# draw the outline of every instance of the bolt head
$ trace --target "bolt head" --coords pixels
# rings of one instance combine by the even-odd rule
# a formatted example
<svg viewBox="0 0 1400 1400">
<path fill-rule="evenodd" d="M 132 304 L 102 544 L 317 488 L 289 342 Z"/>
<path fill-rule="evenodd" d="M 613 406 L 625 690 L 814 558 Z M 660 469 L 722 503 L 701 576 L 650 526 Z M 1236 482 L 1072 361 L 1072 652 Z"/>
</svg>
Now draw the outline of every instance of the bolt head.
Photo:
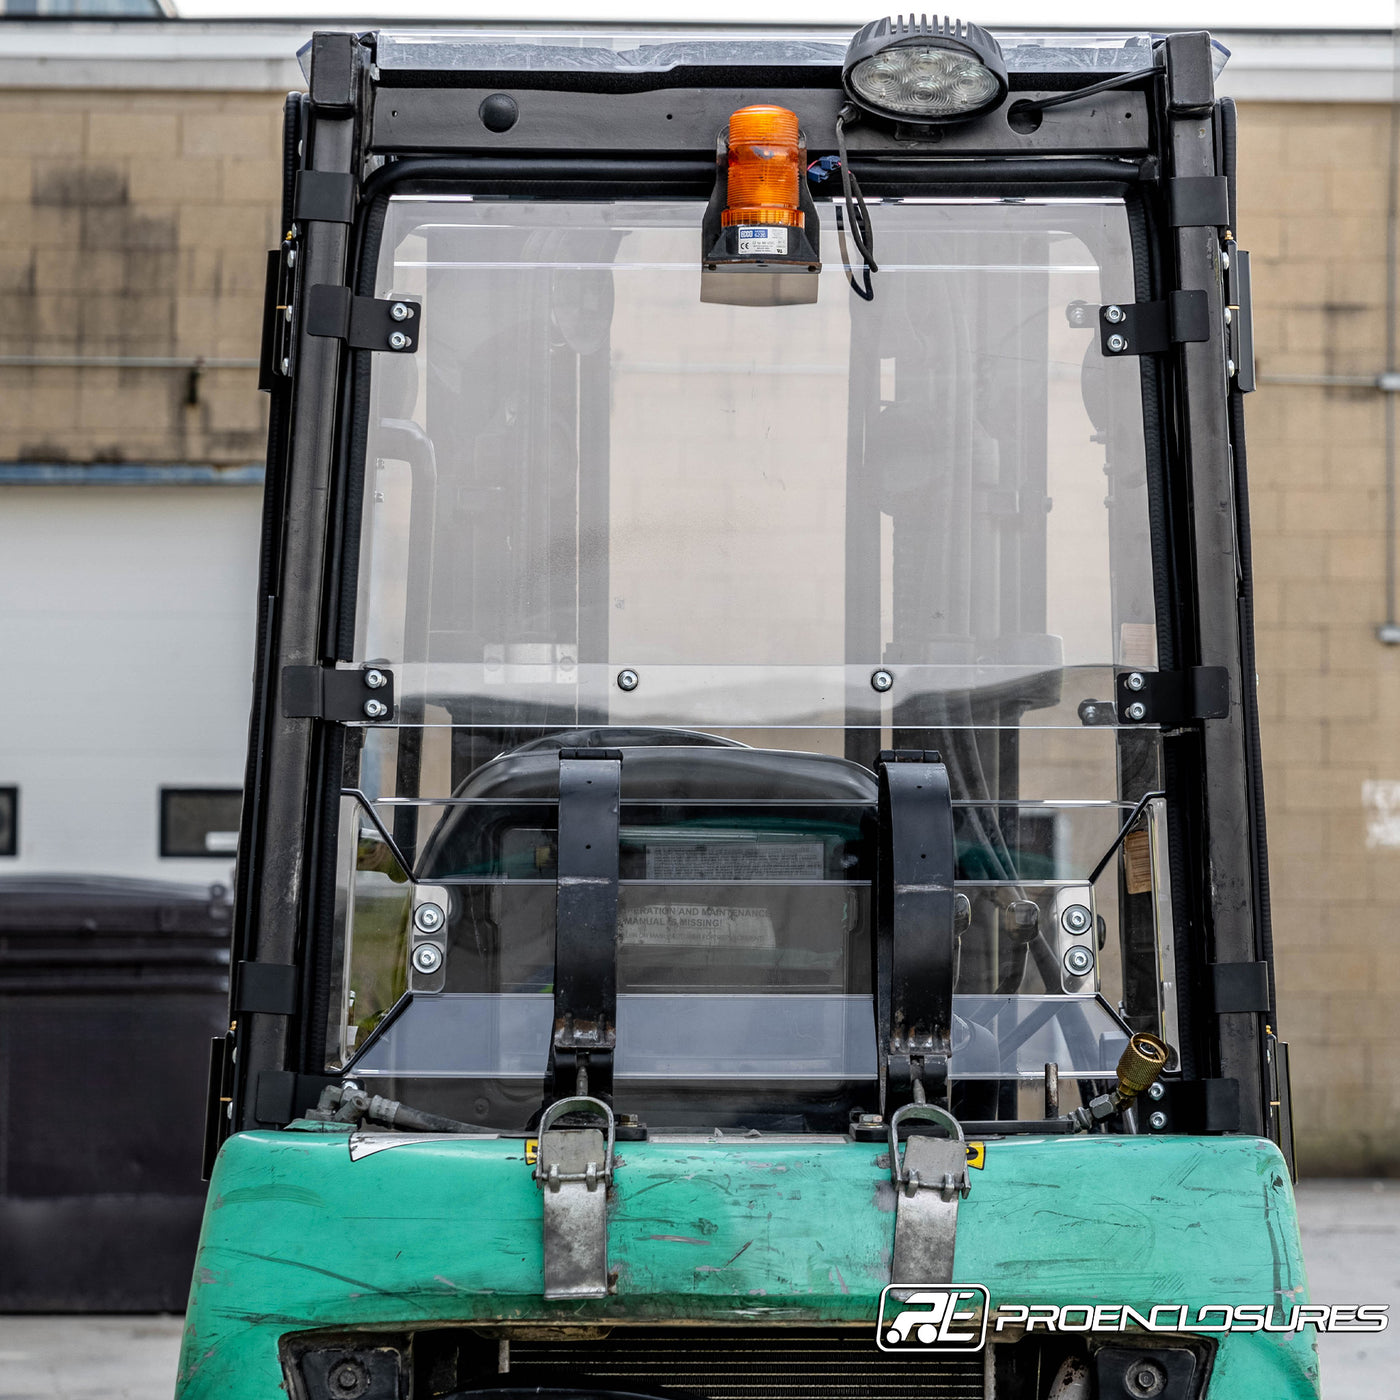
<svg viewBox="0 0 1400 1400">
<path fill-rule="evenodd" d="M 1150 1099 L 1154 1101 L 1159 1101 L 1164 1097 L 1165 1091 L 1164 1086 L 1159 1082 L 1154 1082 L 1149 1088 L 1147 1092 Z"/>
<path fill-rule="evenodd" d="M 1159 1131 L 1165 1128 L 1167 1123 L 1167 1117 L 1165 1113 L 1161 1111 L 1155 1111 L 1150 1116 L 1148 1121 L 1152 1128 Z"/>
<path fill-rule="evenodd" d="M 1221 265 L 1223 270 L 1228 270 L 1231 264 L 1228 252 L 1222 251 L 1221 256 Z"/>
<path fill-rule="evenodd" d="M 364 702 L 363 712 L 368 719 L 382 719 L 388 712 L 388 706 L 378 699 L 371 699 Z"/>
<path fill-rule="evenodd" d="M 1224 323 L 1228 325 L 1232 324 L 1233 318 L 1232 310 L 1229 306 L 1225 306 L 1223 314 L 1224 318 Z"/>
<path fill-rule="evenodd" d="M 1121 335 L 1116 333 L 1108 337 L 1106 344 L 1109 351 L 1116 354 L 1124 351 L 1127 347 L 1127 340 Z"/>
<path fill-rule="evenodd" d="M 285 375 L 290 374 L 290 361 L 289 357 L 284 357 L 281 362 L 281 372 Z"/>
<path fill-rule="evenodd" d="M 873 672 L 870 679 L 871 686 L 877 693 L 885 693 L 891 690 L 894 684 L 894 677 L 889 671 L 882 668 Z"/>
<path fill-rule="evenodd" d="M 623 669 L 616 677 L 617 687 L 625 692 L 631 692 L 638 687 L 640 678 L 637 672 L 631 669 Z"/>
<path fill-rule="evenodd" d="M 393 320 L 400 322 L 407 320 L 411 314 L 408 306 L 402 302 L 395 302 L 390 309 L 390 315 Z"/>
<path fill-rule="evenodd" d="M 406 350 L 410 343 L 409 337 L 401 331 L 394 331 L 388 338 L 388 344 L 391 349 L 398 351 Z"/>
<path fill-rule="evenodd" d="M 1233 359 L 1227 359 L 1227 377 L 1235 377 L 1237 368 Z"/>
<path fill-rule="evenodd" d="M 1145 678 L 1141 673 L 1133 672 L 1126 677 L 1125 683 L 1127 688 L 1135 692 L 1141 691 L 1144 687 L 1145 683 Z"/>
<path fill-rule="evenodd" d="M 1063 962 L 1066 970 L 1071 976 L 1080 977 L 1087 975 L 1093 968 L 1093 956 L 1089 949 L 1081 945 L 1076 945 L 1068 950 L 1064 956 Z"/>
<path fill-rule="evenodd" d="M 1120 306 L 1114 304 L 1104 308 L 1103 316 L 1106 321 L 1112 324 L 1120 324 L 1125 318 L 1125 314 Z"/>
<path fill-rule="evenodd" d="M 284 312 L 284 322 L 291 323 L 293 319 L 293 307 L 289 304 L 283 308 Z"/>
<path fill-rule="evenodd" d="M 414 924 L 421 932 L 432 933 L 441 928 L 445 922 L 445 913 L 439 904 L 427 902 L 417 906 L 414 912 Z"/>
<path fill-rule="evenodd" d="M 386 677 L 381 671 L 371 668 L 364 673 L 364 682 L 366 686 L 372 689 L 377 689 L 383 687 L 386 683 Z"/>
<path fill-rule="evenodd" d="M 413 950 L 412 959 L 414 968 L 420 973 L 430 976 L 441 968 L 443 961 L 442 951 L 438 945 L 431 943 L 421 943 Z"/>
<path fill-rule="evenodd" d="M 1062 923 L 1065 929 L 1072 934 L 1077 935 L 1082 934 L 1088 931 L 1092 922 L 1092 917 L 1088 908 L 1081 904 L 1074 904 L 1066 908 L 1062 916 Z"/>
<path fill-rule="evenodd" d="M 1153 1360 L 1145 1358 L 1132 1364 L 1124 1377 L 1128 1394 L 1135 1400 L 1151 1400 L 1162 1393 L 1165 1388 L 1167 1380 L 1166 1373 L 1160 1365 Z"/>
<path fill-rule="evenodd" d="M 1146 707 L 1140 702 L 1134 702 L 1126 707 L 1125 713 L 1127 718 L 1132 721 L 1142 721 L 1146 716 Z"/>
</svg>

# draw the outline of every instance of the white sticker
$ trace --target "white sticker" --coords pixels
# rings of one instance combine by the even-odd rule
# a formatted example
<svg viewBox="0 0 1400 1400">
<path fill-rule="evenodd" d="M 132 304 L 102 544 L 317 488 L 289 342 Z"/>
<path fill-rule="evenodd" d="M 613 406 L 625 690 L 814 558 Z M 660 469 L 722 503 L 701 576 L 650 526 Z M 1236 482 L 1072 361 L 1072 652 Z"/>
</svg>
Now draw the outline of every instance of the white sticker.
<svg viewBox="0 0 1400 1400">
<path fill-rule="evenodd" d="M 737 231 L 738 237 L 738 252 L 742 255 L 765 255 L 781 257 L 786 256 L 788 251 L 788 229 L 782 226 L 739 226 Z"/>
<path fill-rule="evenodd" d="M 765 908 L 676 904 L 655 904 L 620 911 L 619 932 L 621 944 L 633 946 L 669 945 L 702 948 L 730 948 L 772 949 L 776 943 L 774 927 L 769 913 Z"/>
</svg>

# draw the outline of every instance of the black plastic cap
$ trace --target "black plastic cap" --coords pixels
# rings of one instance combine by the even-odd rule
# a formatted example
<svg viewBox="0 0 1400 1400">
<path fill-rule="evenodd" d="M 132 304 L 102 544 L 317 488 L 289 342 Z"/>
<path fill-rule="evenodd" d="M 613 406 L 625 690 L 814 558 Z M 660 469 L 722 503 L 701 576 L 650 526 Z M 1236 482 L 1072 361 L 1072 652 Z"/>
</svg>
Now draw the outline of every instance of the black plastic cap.
<svg viewBox="0 0 1400 1400">
<path fill-rule="evenodd" d="M 883 18 L 866 24 L 853 36 L 842 64 L 842 80 L 848 94 L 861 107 L 888 119 L 921 123 L 968 120 L 999 104 L 1009 88 L 1004 57 L 997 39 L 982 26 L 950 17 L 909 16 Z M 913 116 L 877 109 L 853 91 L 848 79 L 853 67 L 885 49 L 915 45 L 948 48 L 968 54 L 977 59 L 998 81 L 997 96 L 973 111 L 941 116 Z"/>
</svg>

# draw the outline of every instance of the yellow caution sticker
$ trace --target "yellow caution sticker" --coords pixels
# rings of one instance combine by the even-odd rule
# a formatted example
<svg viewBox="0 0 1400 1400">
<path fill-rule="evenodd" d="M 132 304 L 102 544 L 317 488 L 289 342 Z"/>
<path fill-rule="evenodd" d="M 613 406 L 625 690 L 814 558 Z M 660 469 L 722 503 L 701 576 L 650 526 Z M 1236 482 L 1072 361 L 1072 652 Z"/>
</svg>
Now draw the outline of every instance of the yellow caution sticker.
<svg viewBox="0 0 1400 1400">
<path fill-rule="evenodd" d="M 538 1156 L 538 1139 L 533 1138 L 526 1140 L 525 1147 L 525 1159 L 527 1164 L 532 1165 L 536 1164 Z"/>
<path fill-rule="evenodd" d="M 983 1169 L 985 1165 L 985 1143 L 981 1141 L 970 1141 L 965 1144 L 967 1164 L 969 1168 Z"/>
</svg>

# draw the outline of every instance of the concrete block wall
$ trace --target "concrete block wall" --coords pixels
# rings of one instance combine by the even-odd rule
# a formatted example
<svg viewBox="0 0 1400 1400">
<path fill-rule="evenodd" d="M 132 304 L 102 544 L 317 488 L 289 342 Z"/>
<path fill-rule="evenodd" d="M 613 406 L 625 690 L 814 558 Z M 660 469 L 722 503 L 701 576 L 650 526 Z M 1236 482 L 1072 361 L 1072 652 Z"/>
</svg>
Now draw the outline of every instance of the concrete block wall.
<svg viewBox="0 0 1400 1400">
<path fill-rule="evenodd" d="M 1400 1173 L 1400 1017 L 1395 1008 L 1400 975 L 1400 823 L 1384 821 L 1390 800 L 1400 804 L 1400 648 L 1379 643 L 1374 630 L 1385 617 L 1385 402 L 1376 388 L 1277 383 L 1282 376 L 1373 376 L 1386 366 L 1386 183 L 1390 114 L 1384 105 L 1258 103 L 1240 106 L 1239 240 L 1252 252 L 1259 391 L 1247 401 L 1262 736 L 1266 776 L 1281 1033 L 1292 1045 L 1295 1119 L 1301 1169 L 1307 1174 Z"/>
<path fill-rule="evenodd" d="M 257 358 L 266 250 L 279 239 L 281 105 L 274 93 L 108 91 L 7 89 L 0 96 L 0 356 Z M 266 411 L 251 368 L 208 367 L 192 392 L 189 372 L 178 368 L 19 367 L 0 364 L 0 460 L 45 463 L 118 462 L 244 465 L 263 459 Z"/>
</svg>

